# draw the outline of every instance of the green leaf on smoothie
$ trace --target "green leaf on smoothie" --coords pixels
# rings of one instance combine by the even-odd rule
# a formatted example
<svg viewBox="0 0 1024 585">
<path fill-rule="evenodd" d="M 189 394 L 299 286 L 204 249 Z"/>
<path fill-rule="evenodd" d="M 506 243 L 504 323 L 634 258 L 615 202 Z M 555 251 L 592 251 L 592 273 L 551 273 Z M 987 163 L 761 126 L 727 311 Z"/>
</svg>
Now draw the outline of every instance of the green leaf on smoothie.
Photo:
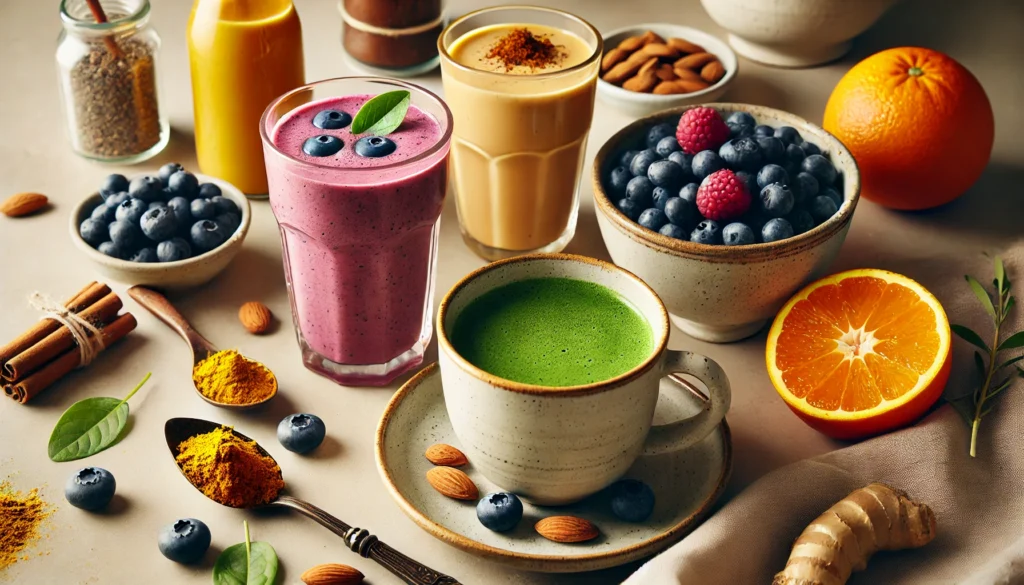
<svg viewBox="0 0 1024 585">
<path fill-rule="evenodd" d="M 404 119 L 410 104 L 411 96 L 409 91 L 403 90 L 397 90 L 378 95 L 366 102 L 357 113 L 351 125 L 351 131 L 354 135 L 369 132 L 377 136 L 383 136 L 394 132 L 401 124 Z"/>
</svg>

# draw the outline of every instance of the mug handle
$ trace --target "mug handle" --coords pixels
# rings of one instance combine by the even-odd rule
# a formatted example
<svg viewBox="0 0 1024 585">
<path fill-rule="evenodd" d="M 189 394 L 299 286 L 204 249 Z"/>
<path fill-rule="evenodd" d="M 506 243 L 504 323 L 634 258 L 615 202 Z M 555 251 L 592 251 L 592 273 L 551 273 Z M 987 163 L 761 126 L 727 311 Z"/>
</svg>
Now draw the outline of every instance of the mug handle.
<svg viewBox="0 0 1024 585">
<path fill-rule="evenodd" d="M 702 381 L 708 389 L 708 399 L 701 404 L 703 410 L 689 418 L 660 425 L 652 426 L 645 442 L 643 455 L 650 456 L 685 449 L 703 439 L 717 427 L 723 420 L 731 402 L 731 391 L 729 381 L 723 369 L 714 361 L 704 356 L 685 351 L 668 350 L 662 368 L 663 377 L 675 373 L 682 373 L 692 375 Z M 698 400 L 693 394 L 677 385 L 677 389 L 693 400 Z"/>
</svg>

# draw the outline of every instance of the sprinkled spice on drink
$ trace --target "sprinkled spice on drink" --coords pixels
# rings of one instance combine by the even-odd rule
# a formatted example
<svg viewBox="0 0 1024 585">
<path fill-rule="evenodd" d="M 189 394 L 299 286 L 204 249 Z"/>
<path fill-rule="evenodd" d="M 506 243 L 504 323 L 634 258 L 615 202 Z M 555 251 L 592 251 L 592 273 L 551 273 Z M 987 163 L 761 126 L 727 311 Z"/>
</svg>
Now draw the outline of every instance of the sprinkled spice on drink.
<svg viewBox="0 0 1024 585">
<path fill-rule="evenodd" d="M 252 404 L 264 401 L 274 395 L 277 390 L 277 380 L 273 373 L 261 363 L 248 359 L 234 350 L 223 350 L 209 356 L 194 367 L 193 378 L 196 386 L 203 395 L 215 402 L 238 405 Z"/>
<path fill-rule="evenodd" d="M 275 499 L 285 485 L 280 468 L 274 460 L 260 452 L 255 441 L 248 441 L 234 434 L 230 427 L 220 427 L 212 431 L 191 437 L 178 445 L 176 460 L 189 481 L 207 496 L 223 505 L 244 508 L 266 504 Z"/>
<path fill-rule="evenodd" d="M 535 35 L 526 28 L 516 28 L 498 40 L 487 53 L 486 58 L 498 60 L 508 72 L 516 67 L 528 67 L 534 69 L 544 68 L 561 62 L 566 56 L 565 52 L 544 36 Z"/>
<path fill-rule="evenodd" d="M 39 530 L 41 523 L 52 514 L 53 510 L 50 505 L 39 497 L 37 489 L 33 489 L 26 494 L 14 490 L 9 482 L 0 482 L 0 571 L 20 560 L 27 560 L 29 555 L 22 553 L 29 545 L 40 537 Z"/>
</svg>

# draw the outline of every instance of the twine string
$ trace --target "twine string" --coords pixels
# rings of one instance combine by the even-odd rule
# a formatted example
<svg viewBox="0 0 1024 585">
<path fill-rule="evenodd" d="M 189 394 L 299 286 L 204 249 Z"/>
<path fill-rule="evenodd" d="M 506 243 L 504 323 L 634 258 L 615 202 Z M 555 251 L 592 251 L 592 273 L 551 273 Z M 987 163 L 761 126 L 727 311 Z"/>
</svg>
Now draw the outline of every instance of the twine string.
<svg viewBox="0 0 1024 585">
<path fill-rule="evenodd" d="M 80 362 L 79 367 L 84 367 L 90 364 L 105 348 L 101 330 L 63 305 L 38 292 L 33 292 L 29 297 L 29 303 L 35 309 L 44 313 L 42 319 L 52 319 L 64 325 L 70 332 L 80 352 Z"/>
</svg>

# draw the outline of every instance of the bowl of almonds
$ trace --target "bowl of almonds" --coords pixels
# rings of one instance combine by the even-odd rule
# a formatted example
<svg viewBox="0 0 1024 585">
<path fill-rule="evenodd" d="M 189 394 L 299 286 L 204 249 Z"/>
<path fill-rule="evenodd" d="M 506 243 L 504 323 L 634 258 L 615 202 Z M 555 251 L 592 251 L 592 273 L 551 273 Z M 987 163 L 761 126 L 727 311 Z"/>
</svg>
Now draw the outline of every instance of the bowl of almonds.
<svg viewBox="0 0 1024 585">
<path fill-rule="evenodd" d="M 644 116 L 669 108 L 717 100 L 728 89 L 738 70 L 737 56 L 726 43 L 703 31 L 679 25 L 651 23 L 633 26 L 609 32 L 603 37 L 606 50 L 601 62 L 601 73 L 598 83 L 598 94 L 603 101 L 633 116 Z"/>
</svg>

